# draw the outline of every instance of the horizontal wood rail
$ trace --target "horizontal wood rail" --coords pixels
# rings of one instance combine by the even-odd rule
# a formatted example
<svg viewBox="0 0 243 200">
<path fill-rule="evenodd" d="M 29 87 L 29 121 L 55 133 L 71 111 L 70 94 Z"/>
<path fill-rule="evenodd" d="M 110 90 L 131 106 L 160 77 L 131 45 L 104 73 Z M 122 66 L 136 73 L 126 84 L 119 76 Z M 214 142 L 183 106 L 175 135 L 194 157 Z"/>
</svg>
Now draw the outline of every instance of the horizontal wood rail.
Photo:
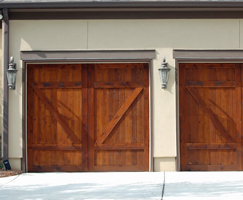
<svg viewBox="0 0 243 200">
<path fill-rule="evenodd" d="M 200 149 L 200 150 L 202 149 L 209 150 L 226 149 L 224 150 L 230 149 L 228 150 L 233 149 L 233 150 L 237 148 L 237 147 L 236 143 L 224 143 L 226 144 L 218 143 L 207 144 L 199 143 L 187 143 L 186 146 L 187 149 L 192 150 Z"/>
<path fill-rule="evenodd" d="M 114 146 L 110 145 L 95 145 L 94 148 L 96 150 L 144 150 L 144 148 L 145 148 L 143 144 L 133 144 L 135 145 L 129 144 L 125 144 L 121 145 L 112 145 Z"/>
<path fill-rule="evenodd" d="M 34 82 L 33 85 L 34 87 L 39 88 L 66 88 L 64 89 L 73 88 L 82 88 L 82 82 L 37 82 L 39 83 Z"/>
<path fill-rule="evenodd" d="M 82 147 L 78 146 L 56 146 L 52 145 L 54 146 L 50 145 L 42 146 L 29 145 L 28 147 L 36 150 L 47 150 L 49 151 L 50 149 L 60 151 L 58 150 L 63 151 L 82 151 L 83 149 Z"/>
<path fill-rule="evenodd" d="M 186 84 L 186 86 L 201 87 L 235 87 L 236 84 L 235 81 L 187 81 Z"/>
<path fill-rule="evenodd" d="M 94 88 L 132 88 L 141 87 L 145 84 L 142 82 L 138 83 L 130 82 L 94 82 Z"/>
</svg>

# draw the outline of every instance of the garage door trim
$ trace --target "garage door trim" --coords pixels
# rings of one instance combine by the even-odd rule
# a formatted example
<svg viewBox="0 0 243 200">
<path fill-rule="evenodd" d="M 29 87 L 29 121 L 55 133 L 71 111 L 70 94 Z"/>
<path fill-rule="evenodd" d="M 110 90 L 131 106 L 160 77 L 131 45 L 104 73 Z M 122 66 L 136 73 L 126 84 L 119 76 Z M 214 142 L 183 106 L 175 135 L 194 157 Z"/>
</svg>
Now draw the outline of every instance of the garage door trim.
<svg viewBox="0 0 243 200">
<path fill-rule="evenodd" d="M 23 83 L 22 91 L 23 95 L 22 104 L 22 111 L 23 115 L 22 122 L 23 153 L 23 157 L 21 161 L 21 167 L 24 172 L 28 172 L 27 157 L 27 68 L 26 70 L 28 64 L 39 63 L 47 63 L 51 64 L 56 63 L 67 63 L 79 62 L 80 64 L 88 62 L 98 63 L 107 62 L 118 63 L 122 61 L 124 63 L 138 62 L 145 63 L 149 63 L 149 84 L 150 86 L 151 76 L 152 62 L 156 57 L 156 50 L 116 50 L 114 51 L 110 50 L 108 51 L 24 51 L 20 52 L 20 58 L 22 61 L 22 67 Z M 149 171 L 153 170 L 152 154 L 151 133 L 151 111 L 151 87 L 149 87 Z M 49 56 L 47 59 L 46 55 L 54 55 L 55 53 L 56 57 Z M 40 52 L 45 53 L 46 54 L 40 54 Z M 72 58 L 69 57 L 73 54 Z M 82 54 L 82 57 L 79 56 Z"/>
</svg>

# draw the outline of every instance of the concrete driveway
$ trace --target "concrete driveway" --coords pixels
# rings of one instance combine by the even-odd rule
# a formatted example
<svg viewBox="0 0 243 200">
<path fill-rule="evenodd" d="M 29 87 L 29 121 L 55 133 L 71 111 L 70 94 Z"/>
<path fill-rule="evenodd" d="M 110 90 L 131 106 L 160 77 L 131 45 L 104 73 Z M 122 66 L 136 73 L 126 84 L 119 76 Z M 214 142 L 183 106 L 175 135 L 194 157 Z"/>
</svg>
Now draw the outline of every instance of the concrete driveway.
<svg viewBox="0 0 243 200">
<path fill-rule="evenodd" d="M 7 199 L 16 200 L 91 200 L 141 200 L 155 200 L 183 200 L 202 199 L 219 200 L 223 199 L 243 200 L 243 172 L 157 172 L 150 172 L 122 173 L 28 173 L 6 178 L 0 178 L 0 199 L 3 200 Z"/>
</svg>

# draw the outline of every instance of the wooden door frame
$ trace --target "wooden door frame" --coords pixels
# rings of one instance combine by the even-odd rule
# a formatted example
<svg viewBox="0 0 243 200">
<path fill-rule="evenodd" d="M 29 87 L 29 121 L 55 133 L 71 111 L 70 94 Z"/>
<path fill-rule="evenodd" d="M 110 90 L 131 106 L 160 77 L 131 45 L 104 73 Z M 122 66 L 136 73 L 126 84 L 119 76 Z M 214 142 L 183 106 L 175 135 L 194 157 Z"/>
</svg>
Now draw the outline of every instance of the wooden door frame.
<svg viewBox="0 0 243 200">
<path fill-rule="evenodd" d="M 176 171 L 181 171 L 180 166 L 180 133 L 179 112 L 180 110 L 179 105 L 179 72 L 179 65 L 182 63 L 243 63 L 243 50 L 187 50 L 179 49 L 181 50 L 174 49 L 173 52 L 173 57 L 175 60 L 176 80 L 176 138 L 177 146 L 176 144 L 177 149 L 176 166 Z"/>
<path fill-rule="evenodd" d="M 96 63 L 144 63 L 149 63 L 149 171 L 153 171 L 152 146 L 152 125 L 151 127 L 152 110 L 151 99 L 152 89 L 151 85 L 153 61 L 156 57 L 156 50 L 113 50 L 115 51 L 110 50 L 106 51 L 24 51 L 20 52 L 20 58 L 22 61 L 22 111 L 23 115 L 22 120 L 22 125 L 23 157 L 21 161 L 21 167 L 24 172 L 28 172 L 27 155 L 27 64 L 53 64 L 62 63 L 68 64 L 77 63 L 81 64 Z"/>
</svg>

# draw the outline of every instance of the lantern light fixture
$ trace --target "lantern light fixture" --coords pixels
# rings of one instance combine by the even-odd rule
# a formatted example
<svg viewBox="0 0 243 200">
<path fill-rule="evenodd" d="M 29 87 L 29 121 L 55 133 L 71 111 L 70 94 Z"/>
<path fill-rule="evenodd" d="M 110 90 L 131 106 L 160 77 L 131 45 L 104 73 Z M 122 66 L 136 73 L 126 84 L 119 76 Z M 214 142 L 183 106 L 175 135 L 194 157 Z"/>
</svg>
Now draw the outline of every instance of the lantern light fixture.
<svg viewBox="0 0 243 200">
<path fill-rule="evenodd" d="M 3 20 L 3 14 L 1 10 L 0 13 L 0 20 Z"/>
<path fill-rule="evenodd" d="M 7 79 L 8 83 L 8 87 L 12 90 L 15 90 L 16 79 L 16 75 L 18 70 L 16 70 L 16 63 L 14 63 L 14 58 L 12 57 L 10 57 L 10 61 L 8 69 L 6 71 Z"/>
<path fill-rule="evenodd" d="M 162 89 L 166 89 L 167 87 L 167 85 L 169 77 L 169 73 L 171 69 L 169 68 L 168 67 L 168 63 L 166 61 L 166 56 L 165 58 L 164 56 L 163 61 L 161 65 L 161 68 L 158 69 L 160 74 L 160 78 L 162 85 L 161 84 Z"/>
</svg>

